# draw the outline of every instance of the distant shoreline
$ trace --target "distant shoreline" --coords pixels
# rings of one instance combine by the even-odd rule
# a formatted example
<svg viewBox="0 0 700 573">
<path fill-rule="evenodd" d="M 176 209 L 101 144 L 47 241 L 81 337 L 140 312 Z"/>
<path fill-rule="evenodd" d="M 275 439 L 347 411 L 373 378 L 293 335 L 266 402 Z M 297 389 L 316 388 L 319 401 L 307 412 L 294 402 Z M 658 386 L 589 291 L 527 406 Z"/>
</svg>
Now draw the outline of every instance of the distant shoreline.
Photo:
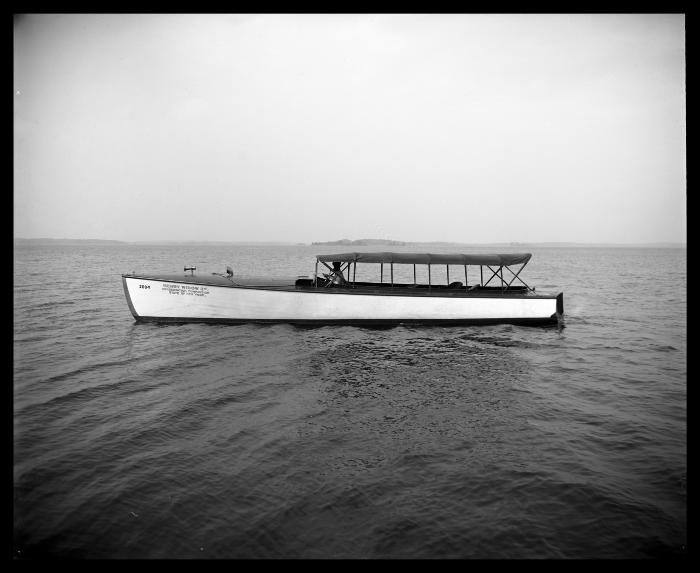
<svg viewBox="0 0 700 573">
<path fill-rule="evenodd" d="M 260 246 L 342 246 L 346 247 L 361 246 L 400 246 L 433 247 L 495 247 L 511 249 L 534 248 L 672 248 L 687 248 L 687 243 L 662 242 L 658 243 L 587 243 L 565 242 L 511 243 L 464 243 L 432 241 L 434 242 L 425 242 L 396 241 L 373 239 L 347 240 L 306 243 L 302 242 L 228 241 L 177 241 L 173 240 L 161 241 L 128 241 L 93 239 L 64 239 L 42 238 L 14 238 L 14 246 L 29 245 L 48 245 L 57 246 L 86 245 L 107 246 L 111 245 L 132 246 L 233 246 L 237 245 Z"/>
</svg>

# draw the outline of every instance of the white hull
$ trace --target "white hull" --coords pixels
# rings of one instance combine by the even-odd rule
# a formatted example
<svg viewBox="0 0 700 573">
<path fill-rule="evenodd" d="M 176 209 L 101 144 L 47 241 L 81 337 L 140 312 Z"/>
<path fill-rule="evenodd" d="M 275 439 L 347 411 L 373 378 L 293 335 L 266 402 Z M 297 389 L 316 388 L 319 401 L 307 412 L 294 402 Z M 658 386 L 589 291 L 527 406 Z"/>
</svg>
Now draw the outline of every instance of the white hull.
<svg viewBox="0 0 700 573">
<path fill-rule="evenodd" d="M 415 296 L 391 293 L 383 294 L 365 294 L 329 289 L 282 290 L 278 288 L 205 285 L 188 282 L 181 283 L 137 277 L 123 276 L 124 289 L 131 312 L 137 320 L 151 321 L 246 322 L 289 322 L 296 323 L 319 322 L 379 323 L 428 322 L 488 323 L 493 322 L 526 323 L 557 322 L 557 296 L 495 295 L 473 296 Z"/>
</svg>

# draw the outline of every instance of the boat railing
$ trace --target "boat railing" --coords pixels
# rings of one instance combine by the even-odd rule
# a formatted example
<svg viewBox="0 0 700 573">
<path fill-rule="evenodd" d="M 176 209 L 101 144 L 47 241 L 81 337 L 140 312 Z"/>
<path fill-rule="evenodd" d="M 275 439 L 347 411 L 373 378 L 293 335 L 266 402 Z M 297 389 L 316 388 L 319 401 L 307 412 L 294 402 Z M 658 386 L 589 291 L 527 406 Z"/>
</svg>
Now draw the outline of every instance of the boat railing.
<svg viewBox="0 0 700 573">
<path fill-rule="evenodd" d="M 328 289 L 344 291 L 360 290 L 375 291 L 407 291 L 430 292 L 481 293 L 490 294 L 507 292 L 524 293 L 532 289 L 523 285 L 516 285 L 503 288 L 499 286 L 489 286 L 478 284 L 469 285 L 466 289 L 462 282 L 448 284 L 395 283 L 360 281 L 347 281 L 343 284 L 334 284 L 328 279 L 319 277 L 315 280 L 311 278 L 298 278 L 295 282 L 295 287 L 299 289 Z"/>
</svg>

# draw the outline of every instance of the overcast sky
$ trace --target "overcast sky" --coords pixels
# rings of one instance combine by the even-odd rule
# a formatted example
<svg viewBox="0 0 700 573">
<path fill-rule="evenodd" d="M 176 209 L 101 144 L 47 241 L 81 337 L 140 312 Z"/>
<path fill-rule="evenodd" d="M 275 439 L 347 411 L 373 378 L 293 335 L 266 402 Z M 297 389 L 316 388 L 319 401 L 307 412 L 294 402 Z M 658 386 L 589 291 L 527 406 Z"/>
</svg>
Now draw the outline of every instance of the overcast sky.
<svg viewBox="0 0 700 573">
<path fill-rule="evenodd" d="M 378 238 L 412 241 L 499 242 L 686 242 L 685 16 L 677 15 L 78 15 L 21 15 L 14 25 L 14 237 L 90 238 L 126 240 L 297 241 Z"/>
</svg>

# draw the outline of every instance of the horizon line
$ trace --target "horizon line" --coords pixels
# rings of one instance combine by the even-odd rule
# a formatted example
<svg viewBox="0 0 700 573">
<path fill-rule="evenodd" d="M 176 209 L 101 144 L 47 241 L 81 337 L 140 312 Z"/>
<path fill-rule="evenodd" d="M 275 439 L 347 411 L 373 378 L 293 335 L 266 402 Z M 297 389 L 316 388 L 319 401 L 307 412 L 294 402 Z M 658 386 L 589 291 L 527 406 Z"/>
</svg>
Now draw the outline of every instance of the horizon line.
<svg viewBox="0 0 700 573">
<path fill-rule="evenodd" d="M 484 245 L 511 246 L 544 245 L 586 245 L 595 246 L 604 245 L 627 246 L 664 245 L 674 245 L 687 247 L 687 242 L 675 241 L 618 242 L 603 241 L 599 242 L 573 241 L 525 241 L 521 242 L 511 241 L 470 242 L 448 241 L 409 241 L 389 239 L 361 239 L 351 240 L 345 239 L 326 241 L 265 240 L 199 240 L 157 239 L 130 241 L 116 239 L 78 238 L 63 238 L 41 237 L 36 238 L 14 237 L 13 241 L 40 242 L 102 242 L 137 245 L 142 244 L 156 244 L 161 243 L 184 244 L 273 244 L 281 245 L 310 246 L 316 244 L 320 246 L 373 246 L 371 245 L 354 245 L 350 243 L 343 244 L 342 241 L 375 241 L 379 244 L 386 243 L 403 243 L 407 246 L 425 244 L 462 245 L 467 246 L 471 245 L 480 246 Z"/>
</svg>

